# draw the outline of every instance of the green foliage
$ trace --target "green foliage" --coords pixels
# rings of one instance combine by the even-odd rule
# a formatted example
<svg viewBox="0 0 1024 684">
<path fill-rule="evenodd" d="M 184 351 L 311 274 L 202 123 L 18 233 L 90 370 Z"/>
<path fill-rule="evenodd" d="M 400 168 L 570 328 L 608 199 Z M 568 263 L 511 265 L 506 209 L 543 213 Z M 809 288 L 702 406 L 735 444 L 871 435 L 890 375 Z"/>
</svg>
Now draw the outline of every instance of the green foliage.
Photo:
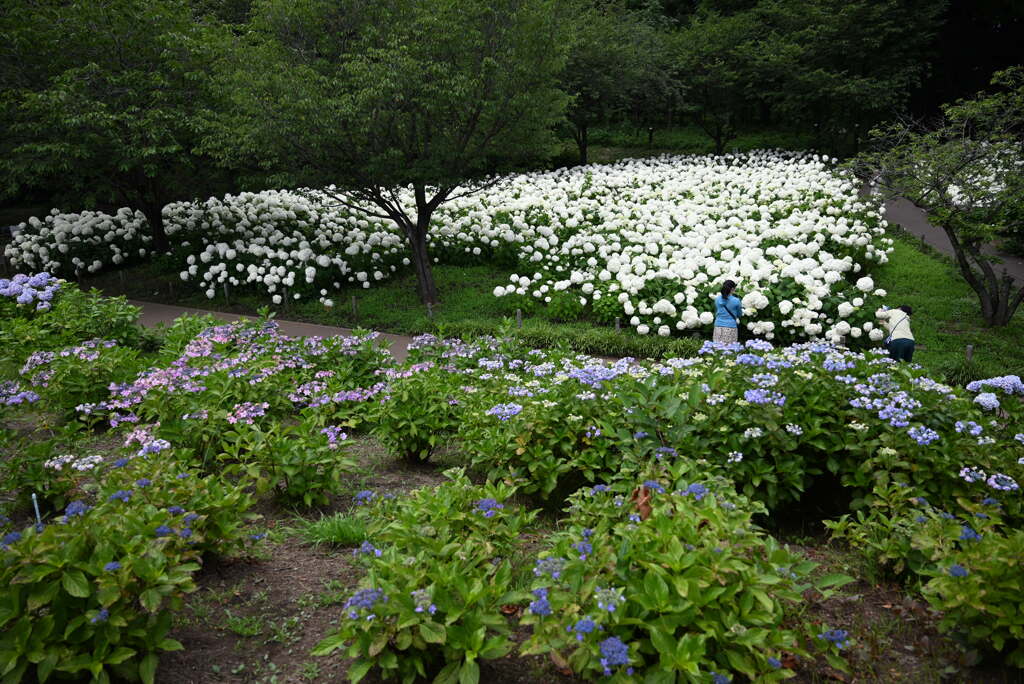
<svg viewBox="0 0 1024 684">
<path fill-rule="evenodd" d="M 34 356 L 27 362 L 22 374 L 41 397 L 42 406 L 66 418 L 73 418 L 76 414 L 76 407 L 85 404 L 93 404 L 107 397 L 110 385 L 124 382 L 133 379 L 140 366 L 136 350 L 118 346 L 112 341 L 90 340 L 76 346 L 60 350 L 46 363 L 33 363 Z"/>
<path fill-rule="evenodd" d="M 84 292 L 69 283 L 63 283 L 49 310 L 45 311 L 26 310 L 7 298 L 0 302 L 0 346 L 7 351 L 2 358 L 13 366 L 15 362 L 21 363 L 33 351 L 56 350 L 93 339 L 113 340 L 126 347 L 139 347 L 146 344 L 146 334 L 136 324 L 140 311 L 137 307 L 128 304 L 124 297 L 106 297 L 96 290 Z M 6 369 L 0 363 L 0 372 Z"/>
<path fill-rule="evenodd" d="M 993 258 L 982 249 L 1010 227 L 1016 227 L 1024 213 L 1019 191 L 1024 184 L 1019 136 L 1019 114 L 1013 114 L 1024 99 L 1024 72 L 1013 71 L 995 75 L 994 84 L 1006 89 L 991 94 L 979 93 L 974 99 L 945 107 L 942 121 L 926 126 L 899 121 L 872 132 L 872 149 L 862 153 L 851 165 L 864 177 L 875 179 L 886 194 L 904 197 L 928 212 L 931 222 L 943 229 L 950 241 L 961 276 L 976 294 L 984 322 L 990 326 L 1007 326 L 1024 297 L 1024 286 L 1006 274 L 998 275 Z"/>
<path fill-rule="evenodd" d="M 367 530 L 368 522 L 364 516 L 338 513 L 330 516 L 324 516 L 317 520 L 304 522 L 300 530 L 302 537 L 308 542 L 316 545 L 325 544 L 333 544 L 343 546 L 357 546 L 367 538 Z"/>
<path fill-rule="evenodd" d="M 387 395 L 378 405 L 372 417 L 372 432 L 384 445 L 392 455 L 414 463 L 427 461 L 434 449 L 450 440 L 458 426 L 457 401 L 454 396 L 460 378 L 442 366 L 428 362 L 420 365 L 413 365 L 406 371 L 394 371 Z"/>
<path fill-rule="evenodd" d="M 508 500 L 515 490 L 502 484 L 472 485 L 460 470 L 446 471 L 449 481 L 434 489 L 420 489 L 400 498 L 375 497 L 366 510 L 368 540 L 359 551 L 369 573 L 345 608 L 340 630 L 326 637 L 314 650 L 314 655 L 327 655 L 340 650 L 356 660 L 349 668 L 350 681 L 358 682 L 376 665 L 383 679 L 411 682 L 418 677 L 433 677 L 435 682 L 476 684 L 479 679 L 479 661 L 501 657 L 512 651 L 511 628 L 500 608 L 521 598 L 512 590 L 510 557 L 519 535 L 527 529 L 537 512 L 525 512 Z"/>
<path fill-rule="evenodd" d="M 346 456 L 344 435 L 332 442 L 329 437 L 307 423 L 302 423 L 296 426 L 277 424 L 265 426 L 250 426 L 240 422 L 235 428 L 224 433 L 222 445 L 224 451 L 216 458 L 226 475 L 240 474 L 255 483 L 257 493 L 271 492 L 286 502 L 306 506 L 329 504 L 331 495 L 339 493 L 344 488 L 343 478 L 355 470 L 355 462 Z"/>
<path fill-rule="evenodd" d="M 44 3 L 22 6 L 4 14 L 0 28 L 9 39 L 0 79 L 8 88 L 0 114 L 7 125 L 0 163 L 0 192 L 13 195 L 26 188 L 57 184 L 84 204 L 115 201 L 146 211 L 157 249 L 166 248 L 160 209 L 178 193 L 191 198 L 191 188 L 209 188 L 215 167 L 196 154 L 201 113 L 215 107 L 217 91 L 209 87 L 209 74 L 217 32 L 212 23 L 195 22 L 187 3 L 170 0 L 107 0 L 87 3 Z"/>
<path fill-rule="evenodd" d="M 107 683 L 114 677 L 153 683 L 159 651 L 179 650 L 182 644 L 169 637 L 172 610 L 181 605 L 181 596 L 194 590 L 193 574 L 198 570 L 200 554 L 205 550 L 223 550 L 240 544 L 244 512 L 253 502 L 241 489 L 204 481 L 172 461 L 148 462 L 140 458 L 127 470 L 113 469 L 94 501 L 89 496 L 70 505 L 63 521 L 23 530 L 20 539 L 8 539 L 0 559 L 0 579 L 7 588 L 0 600 L 0 670 L 5 682 L 17 682 L 33 673 L 41 681 L 65 675 Z M 145 473 L 146 480 L 129 481 Z"/>
<path fill-rule="evenodd" d="M 1024 553 L 1024 530 L 1006 527 L 1000 519 L 998 506 L 975 505 L 967 507 L 975 512 L 967 522 L 981 535 L 981 540 L 963 540 L 963 526 L 960 521 L 939 520 L 931 522 L 931 534 L 920 542 L 920 547 L 935 563 L 922 574 L 931 578 L 922 589 L 931 606 L 942 612 L 940 629 L 962 634 L 970 644 L 998 653 L 1011 666 L 1024 669 L 1024 580 L 1014 559 L 1020 559 Z M 967 575 L 960 576 L 954 565 L 961 566 Z"/>
<path fill-rule="evenodd" d="M 802 652 L 797 634 L 782 624 L 786 614 L 801 603 L 801 592 L 810 587 L 799 579 L 815 566 L 787 551 L 752 524 L 751 515 L 761 509 L 735 494 L 727 480 L 692 481 L 695 471 L 682 464 L 639 486 L 627 479 L 610 487 L 585 489 L 570 498 L 569 516 L 564 530 L 551 537 L 549 549 L 541 553 L 536 564 L 533 597 L 523 622 L 533 626 L 533 635 L 524 645 L 523 653 L 552 653 L 552 658 L 588 679 L 612 674 L 612 681 L 635 681 L 630 675 L 650 681 L 674 681 L 679 677 L 702 681 L 713 673 L 737 672 L 755 681 L 780 681 L 793 675 L 767 662 L 785 652 Z M 628 647 L 629 663 L 603 663 L 602 644 L 615 637 Z"/>
<path fill-rule="evenodd" d="M 466 411 L 459 429 L 459 437 L 468 452 L 471 466 L 485 473 L 489 479 L 515 482 L 523 494 L 537 494 L 557 507 L 562 500 L 557 496 L 548 498 L 555 493 L 563 497 L 585 483 L 598 481 L 619 469 L 621 456 L 614 440 L 602 431 L 609 408 L 608 402 L 594 400 L 590 388 L 569 380 L 556 386 L 549 391 L 535 394 L 529 386 L 516 389 L 528 396 L 544 397 L 540 403 L 515 403 L 523 400 L 515 395 L 497 398 L 502 404 L 518 407 L 519 411 L 510 417 L 486 412 L 492 407 L 480 405 L 488 397 L 492 406 L 496 395 L 490 391 L 474 404 L 476 410 Z M 577 398 L 578 393 L 590 393 L 591 399 L 582 401 Z"/>
</svg>

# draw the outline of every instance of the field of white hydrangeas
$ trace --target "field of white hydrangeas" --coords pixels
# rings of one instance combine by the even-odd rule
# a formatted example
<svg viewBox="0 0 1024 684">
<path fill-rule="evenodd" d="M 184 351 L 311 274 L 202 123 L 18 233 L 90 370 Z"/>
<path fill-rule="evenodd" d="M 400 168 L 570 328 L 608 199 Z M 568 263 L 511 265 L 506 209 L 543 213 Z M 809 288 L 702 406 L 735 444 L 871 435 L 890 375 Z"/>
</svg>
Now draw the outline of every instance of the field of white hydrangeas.
<svg viewBox="0 0 1024 684">
<path fill-rule="evenodd" d="M 721 156 L 670 156 L 508 176 L 494 186 L 447 203 L 434 216 L 429 245 L 436 263 L 491 261 L 516 272 L 494 295 L 521 299 L 524 306 L 543 304 L 609 323 L 618 316 L 641 334 L 666 335 L 711 328 L 712 297 L 726 278 L 738 281 L 748 331 L 768 339 L 883 337 L 874 316 L 884 292 L 875 288 L 870 268 L 886 261 L 891 245 L 877 200 L 860 197 L 856 179 L 836 169 L 829 157 L 767 151 Z M 400 230 L 388 221 L 350 211 L 319 191 L 271 191 L 167 205 L 163 214 L 182 278 L 213 298 L 223 283 L 266 296 L 270 300 L 314 298 L 331 307 L 333 292 L 348 287 L 372 288 L 410 263 Z M 142 215 L 123 208 L 115 215 L 53 213 L 28 222 L 5 251 L 15 268 L 59 273 L 94 272 L 146 257 L 147 240 Z"/>
</svg>

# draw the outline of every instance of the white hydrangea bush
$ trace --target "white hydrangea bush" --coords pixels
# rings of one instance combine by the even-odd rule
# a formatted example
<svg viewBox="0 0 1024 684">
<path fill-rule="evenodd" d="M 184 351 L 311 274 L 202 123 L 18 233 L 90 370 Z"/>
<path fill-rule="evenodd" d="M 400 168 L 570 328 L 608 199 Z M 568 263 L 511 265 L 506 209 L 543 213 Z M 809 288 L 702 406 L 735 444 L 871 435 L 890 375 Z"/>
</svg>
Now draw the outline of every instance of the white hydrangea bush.
<svg viewBox="0 0 1024 684">
<path fill-rule="evenodd" d="M 148 224 L 142 212 L 121 207 L 114 215 L 92 211 L 66 214 L 55 208 L 41 219 L 35 216 L 17 226 L 18 230 L 5 249 L 5 255 L 15 269 L 24 272 L 48 272 L 68 277 L 87 273 L 91 274 L 112 266 L 121 266 L 144 259 L 148 254 L 150 239 Z"/>
<path fill-rule="evenodd" d="M 875 287 L 869 271 L 886 260 L 891 248 L 877 199 L 860 197 L 855 179 L 835 170 L 833 161 L 824 156 L 765 151 L 739 155 L 661 157 L 509 176 L 485 190 L 453 199 L 435 212 L 428 243 L 436 263 L 499 263 L 516 271 L 493 295 L 513 300 L 507 304 L 569 306 L 609 323 L 617 316 L 641 334 L 673 335 L 711 326 L 714 296 L 726 278 L 738 282 L 744 308 L 743 324 L 751 334 L 771 339 L 884 337 L 873 316 L 884 293 Z M 212 299 L 224 283 L 259 293 L 276 304 L 288 299 L 315 298 L 329 307 L 332 292 L 344 287 L 371 288 L 410 264 L 404 237 L 391 221 L 349 210 L 325 192 L 272 190 L 168 205 L 163 214 L 183 281 L 197 285 Z M 54 251 L 40 231 L 33 252 Z M 411 191 L 400 196 L 410 214 L 415 210 Z"/>
</svg>

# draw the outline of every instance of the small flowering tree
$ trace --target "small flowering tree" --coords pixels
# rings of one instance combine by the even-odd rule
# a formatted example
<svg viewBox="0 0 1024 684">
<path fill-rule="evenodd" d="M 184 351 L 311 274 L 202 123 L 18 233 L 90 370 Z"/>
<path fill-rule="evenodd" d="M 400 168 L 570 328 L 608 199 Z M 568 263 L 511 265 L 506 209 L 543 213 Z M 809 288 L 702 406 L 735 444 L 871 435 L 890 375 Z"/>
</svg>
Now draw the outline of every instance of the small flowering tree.
<svg viewBox="0 0 1024 684">
<path fill-rule="evenodd" d="M 881 191 L 893 197 L 901 195 L 927 211 L 929 217 L 949 238 L 960 273 L 977 295 L 985 323 L 990 326 L 1006 326 L 1024 299 L 1024 283 L 1016 281 L 1005 269 L 998 275 L 998 261 L 985 250 L 986 246 L 1009 229 L 1020 226 L 1024 213 L 1021 190 L 1024 186 L 1024 168 L 1020 136 L 1024 122 L 1024 69 L 1017 68 L 997 73 L 991 82 L 1002 90 L 944 107 L 944 119 L 930 126 L 903 120 L 873 132 L 874 148 L 860 155 L 853 165 L 863 176 L 873 178 Z"/>
<path fill-rule="evenodd" d="M 437 304 L 439 295 L 432 274 L 427 233 L 435 210 L 445 202 L 489 184 L 488 174 L 550 150 L 549 126 L 561 115 L 566 100 L 554 82 L 565 61 L 564 27 L 550 20 L 556 4 L 549 0 L 520 0 L 414 3 L 390 0 L 371 4 L 327 3 L 300 5 L 285 1 L 262 2 L 252 25 L 259 47 L 239 50 L 237 70 L 224 78 L 235 105 L 222 121 L 224 134 L 209 142 L 220 158 L 255 160 L 277 180 L 288 185 L 324 186 L 335 201 L 364 215 L 394 221 L 410 244 L 421 300 Z"/>
</svg>

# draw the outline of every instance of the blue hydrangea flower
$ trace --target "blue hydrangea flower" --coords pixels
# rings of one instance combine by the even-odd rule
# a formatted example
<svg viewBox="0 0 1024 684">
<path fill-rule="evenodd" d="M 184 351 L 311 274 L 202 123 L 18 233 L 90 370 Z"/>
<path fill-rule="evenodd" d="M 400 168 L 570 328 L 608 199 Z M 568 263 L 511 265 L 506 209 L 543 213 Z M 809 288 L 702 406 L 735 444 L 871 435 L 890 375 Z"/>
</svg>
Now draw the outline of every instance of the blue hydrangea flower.
<svg viewBox="0 0 1024 684">
<path fill-rule="evenodd" d="M 136 486 L 143 488 L 153 483 L 147 478 L 141 478 L 135 482 Z"/>
<path fill-rule="evenodd" d="M 363 541 L 358 549 L 353 550 L 353 555 L 368 554 L 377 557 L 381 557 L 382 551 L 374 546 L 368 541 Z"/>
<path fill-rule="evenodd" d="M 541 616 L 547 616 L 551 614 L 552 609 L 548 599 L 548 588 L 539 588 L 532 591 L 536 599 L 529 604 L 529 609 L 531 613 Z"/>
<path fill-rule="evenodd" d="M 972 529 L 971 527 L 965 525 L 961 527 L 961 534 L 959 539 L 962 541 L 976 541 L 982 539 L 982 535 Z"/>
<path fill-rule="evenodd" d="M 80 500 L 75 500 L 68 504 L 65 510 L 65 517 L 70 518 L 77 516 L 82 516 L 92 508 Z"/>
<path fill-rule="evenodd" d="M 816 636 L 820 639 L 828 641 L 836 645 L 840 649 L 844 648 L 848 640 L 848 634 L 847 630 L 836 629 L 826 631 Z"/>
<path fill-rule="evenodd" d="M 103 607 L 90 621 L 93 625 L 94 624 L 106 622 L 109 618 L 109 611 Z"/>
<path fill-rule="evenodd" d="M 355 495 L 355 501 L 356 505 L 366 505 L 370 503 L 376 496 L 374 492 L 370 490 L 362 490 Z"/>
<path fill-rule="evenodd" d="M 437 607 L 431 601 L 430 591 L 427 589 L 422 589 L 411 592 L 411 596 L 415 602 L 414 612 L 419 613 L 428 613 L 432 615 L 436 613 Z"/>
<path fill-rule="evenodd" d="M 583 618 L 571 626 L 567 627 L 567 631 L 575 633 L 575 637 L 577 641 L 583 641 L 586 635 L 591 633 L 600 628 L 595 621 L 588 616 Z"/>
<path fill-rule="evenodd" d="M 599 609 L 612 613 L 618 608 L 618 604 L 625 602 L 622 588 L 607 588 L 597 587 L 595 594 L 595 598 Z"/>
<path fill-rule="evenodd" d="M 117 561 L 111 561 L 104 566 L 104 571 L 109 572 L 113 572 L 122 568 L 121 564 Z"/>
<path fill-rule="evenodd" d="M 154 531 L 156 536 L 159 537 L 171 536 L 175 533 L 173 529 L 166 525 L 160 525 Z"/>
<path fill-rule="evenodd" d="M 774 657 L 768 657 L 767 662 L 773 669 L 779 669 L 783 666 L 780 660 Z"/>
<path fill-rule="evenodd" d="M 485 498 L 476 502 L 475 509 L 479 512 L 483 513 L 484 517 L 489 518 L 493 517 L 499 509 L 503 509 L 504 505 L 498 502 L 493 498 Z"/>
<path fill-rule="evenodd" d="M 726 675 L 712 671 L 712 684 L 730 684 L 732 680 Z"/>
<path fill-rule="evenodd" d="M 948 572 L 951 576 L 956 578 L 960 578 L 968 576 L 969 572 L 966 568 L 959 564 L 954 564 L 949 567 Z"/>
<path fill-rule="evenodd" d="M 179 515 L 185 512 L 185 509 L 180 506 L 173 505 L 167 508 L 167 512 L 175 516 Z M 191 521 L 186 520 L 186 523 Z"/>
<path fill-rule="evenodd" d="M 586 560 L 593 550 L 592 544 L 586 541 L 581 541 L 573 544 L 573 549 L 579 552 L 579 560 Z"/>
<path fill-rule="evenodd" d="M 510 403 L 506 404 L 498 404 L 485 412 L 488 415 L 492 415 L 498 417 L 501 421 L 506 421 L 520 413 L 523 409 L 522 405 L 514 403 Z"/>
<path fill-rule="evenodd" d="M 558 557 L 548 557 L 546 558 L 538 559 L 535 563 L 534 573 L 536 577 L 541 577 L 545 575 L 549 575 L 554 579 L 559 579 L 566 563 L 565 559 Z"/>
<path fill-rule="evenodd" d="M 361 615 L 363 611 L 366 611 L 365 619 L 372 620 L 375 616 L 371 611 L 378 602 L 387 602 L 388 598 L 381 589 L 361 589 L 348 599 L 344 607 L 348 612 L 349 619 L 357 619 Z"/>
<path fill-rule="evenodd" d="M 118 490 L 107 499 L 110 501 L 119 500 L 123 502 L 127 502 L 130 501 L 132 492 L 129 490 Z"/>
<path fill-rule="evenodd" d="M 611 668 L 630 664 L 629 650 L 628 646 L 617 637 L 613 636 L 602 641 L 599 646 L 600 653 L 601 657 L 599 661 L 603 668 L 605 676 L 610 676 L 612 672 Z M 630 670 L 627 674 L 632 674 Z"/>
<path fill-rule="evenodd" d="M 665 489 L 661 484 L 656 481 L 652 480 L 647 480 L 643 482 L 643 486 L 656 492 L 661 494 L 665 494 Z"/>
</svg>

